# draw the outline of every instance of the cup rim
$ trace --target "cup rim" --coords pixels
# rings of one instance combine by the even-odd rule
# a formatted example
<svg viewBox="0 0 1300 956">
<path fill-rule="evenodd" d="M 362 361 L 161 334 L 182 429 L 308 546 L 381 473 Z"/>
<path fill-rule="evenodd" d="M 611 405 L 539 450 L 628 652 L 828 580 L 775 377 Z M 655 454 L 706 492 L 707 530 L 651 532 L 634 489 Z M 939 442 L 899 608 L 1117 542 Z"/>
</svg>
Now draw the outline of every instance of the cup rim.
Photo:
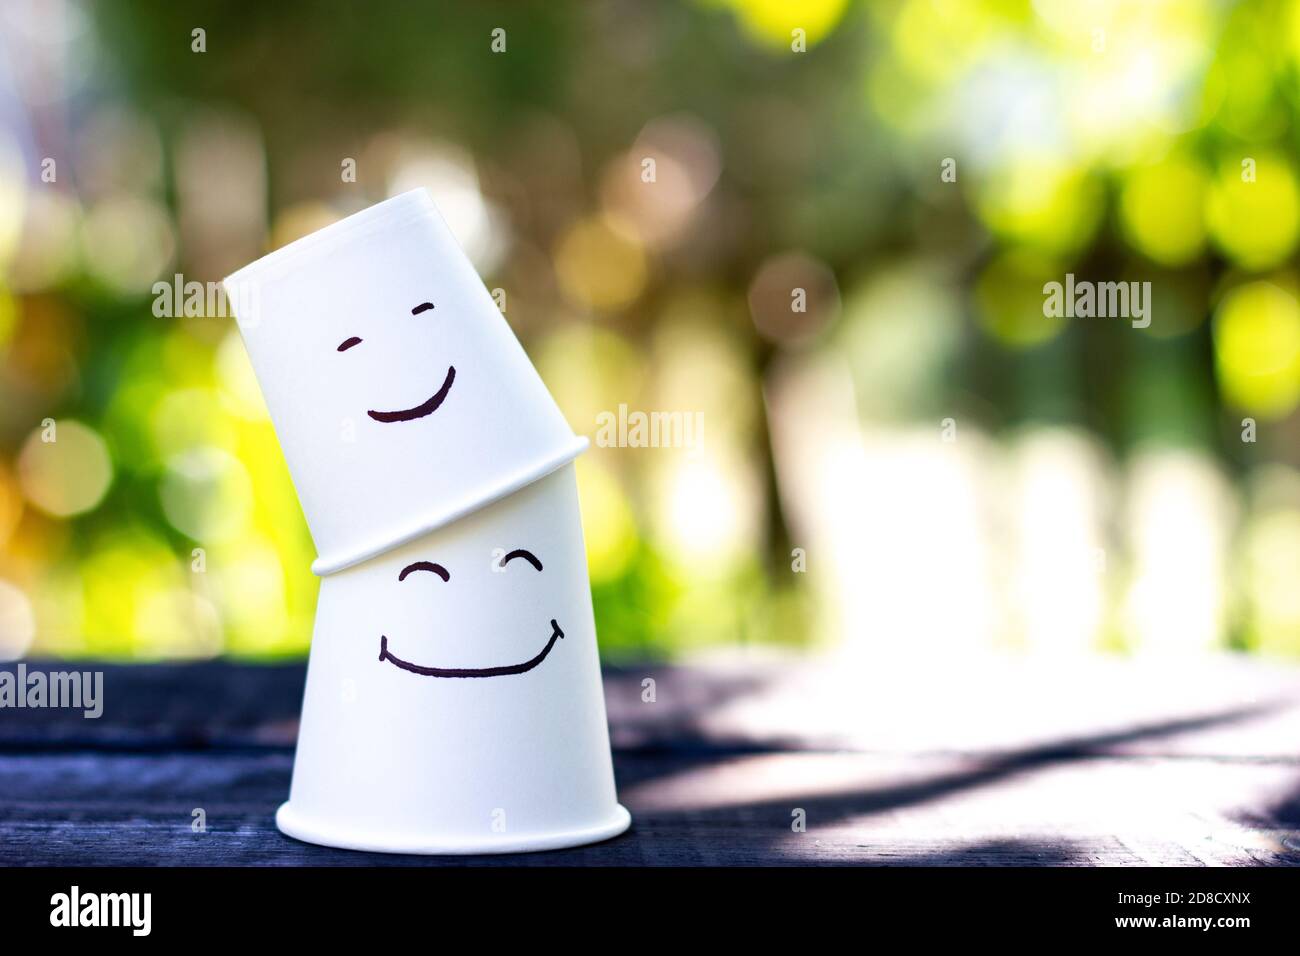
<svg viewBox="0 0 1300 956">
<path fill-rule="evenodd" d="M 601 842 L 618 836 L 628 830 L 632 822 L 631 813 L 621 804 L 616 802 L 611 815 L 583 826 L 539 829 L 531 832 L 488 839 L 478 834 L 461 834 L 454 836 L 428 836 L 417 833 L 400 836 L 357 827 L 352 821 L 314 818 L 301 813 L 291 797 L 275 813 L 276 828 L 290 838 L 310 843 L 357 851 L 433 855 L 478 855 L 546 851 Z"/>
<path fill-rule="evenodd" d="M 413 520 L 404 528 L 375 535 L 359 546 L 317 557 L 311 566 L 312 574 L 323 577 L 345 570 L 425 535 L 502 499 L 528 485 L 547 476 L 573 461 L 589 447 L 590 441 L 584 436 L 575 436 L 560 451 L 528 465 L 485 489 L 479 489 L 444 507 L 436 508 Z"/>
<path fill-rule="evenodd" d="M 349 240 L 355 239 L 394 225 L 399 225 L 431 214 L 438 216 L 438 210 L 426 188 L 419 187 L 378 202 L 297 239 L 266 254 L 225 277 L 222 284 L 228 286 L 256 278 L 272 278 Z"/>
</svg>

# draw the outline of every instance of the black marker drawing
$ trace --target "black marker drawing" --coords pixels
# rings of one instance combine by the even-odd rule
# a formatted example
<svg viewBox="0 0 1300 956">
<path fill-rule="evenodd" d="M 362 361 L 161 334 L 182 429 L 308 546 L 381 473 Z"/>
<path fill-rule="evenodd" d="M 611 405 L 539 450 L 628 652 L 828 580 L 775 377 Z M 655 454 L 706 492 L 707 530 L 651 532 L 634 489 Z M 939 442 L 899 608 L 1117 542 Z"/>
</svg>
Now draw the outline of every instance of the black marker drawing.
<svg viewBox="0 0 1300 956">
<path fill-rule="evenodd" d="M 530 552 L 525 549 L 516 549 L 505 555 L 500 563 L 499 567 L 503 567 L 515 558 L 523 558 L 533 565 L 534 568 L 539 572 L 543 570 L 543 566 L 540 560 Z"/>
<path fill-rule="evenodd" d="M 376 422 L 389 423 L 415 420 L 429 415 L 443 403 L 454 381 L 456 372 L 454 367 L 449 366 L 448 372 L 442 385 L 431 397 L 419 405 L 406 409 L 391 411 L 379 411 L 371 410 L 366 413 Z M 353 336 L 343 341 L 337 348 L 337 352 L 343 352 L 363 342 L 362 338 Z M 435 308 L 432 302 L 424 302 L 411 309 L 412 316 Z"/>
<path fill-rule="evenodd" d="M 441 387 L 425 402 L 415 407 L 403 410 L 382 412 L 371 410 L 366 413 L 377 422 L 388 423 L 414 420 L 427 416 L 437 409 L 443 402 L 454 381 L 456 372 L 454 367 L 449 367 L 447 375 Z"/>
<path fill-rule="evenodd" d="M 549 655 L 557 640 L 564 638 L 564 633 L 557 621 L 551 618 L 552 633 L 545 647 L 531 659 L 518 664 L 481 668 L 443 668 L 418 665 L 395 656 L 388 651 L 388 637 L 381 634 L 379 658 L 381 663 L 386 661 L 404 670 L 424 676 L 454 678 L 476 678 L 515 675 L 524 673 L 538 666 Z M 440 564 L 420 559 L 407 565 L 399 572 L 398 581 L 402 583 L 412 572 L 425 571 L 435 574 L 445 582 L 450 582 L 450 572 Z M 502 565 L 517 557 L 527 559 L 540 573 L 543 564 L 533 553 L 525 549 L 515 549 L 503 558 Z"/>
<path fill-rule="evenodd" d="M 404 581 L 408 574 L 414 571 L 429 571 L 441 577 L 444 582 L 448 582 L 450 578 L 449 572 L 442 566 L 438 564 L 426 561 L 417 561 L 404 567 L 400 573 L 398 579 L 399 582 Z"/>
<path fill-rule="evenodd" d="M 556 620 L 552 618 L 552 635 L 543 649 L 535 656 L 529 660 L 518 664 L 484 668 L 441 668 L 421 666 L 401 659 L 390 653 L 387 648 L 387 637 L 381 635 L 379 661 L 387 661 L 402 669 L 424 676 L 451 678 L 478 678 L 513 675 L 524 673 L 538 666 L 549 654 L 558 639 L 562 639 L 565 635 Z"/>
</svg>

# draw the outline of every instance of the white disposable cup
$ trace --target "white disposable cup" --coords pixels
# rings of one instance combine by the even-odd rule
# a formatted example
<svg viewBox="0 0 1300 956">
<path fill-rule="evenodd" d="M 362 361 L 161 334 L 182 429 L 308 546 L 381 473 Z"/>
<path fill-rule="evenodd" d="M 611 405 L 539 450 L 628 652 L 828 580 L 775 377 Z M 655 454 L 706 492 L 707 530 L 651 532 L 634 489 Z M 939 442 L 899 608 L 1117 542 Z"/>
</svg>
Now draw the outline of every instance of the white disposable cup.
<svg viewBox="0 0 1300 956">
<path fill-rule="evenodd" d="M 440 854 L 517 852 L 565 847 L 611 838 L 629 827 L 630 815 L 617 803 L 573 464 L 569 465 L 487 507 L 384 554 L 322 579 L 289 801 L 277 811 L 277 826 L 291 837 L 319 844 L 370 851 Z"/>
<path fill-rule="evenodd" d="M 491 296 L 422 188 L 387 200 L 287 245 L 226 278 L 225 286 L 319 554 L 312 571 L 324 576 L 428 532 L 563 466 L 586 448 L 586 439 L 575 437 Z"/>
</svg>

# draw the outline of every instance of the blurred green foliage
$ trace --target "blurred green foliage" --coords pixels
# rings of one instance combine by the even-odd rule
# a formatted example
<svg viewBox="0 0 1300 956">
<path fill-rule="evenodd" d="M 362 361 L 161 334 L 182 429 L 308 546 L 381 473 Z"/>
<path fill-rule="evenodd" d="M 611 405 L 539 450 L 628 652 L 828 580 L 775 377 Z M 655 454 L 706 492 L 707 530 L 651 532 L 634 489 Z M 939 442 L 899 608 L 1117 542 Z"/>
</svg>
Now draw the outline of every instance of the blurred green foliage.
<svg viewBox="0 0 1300 956">
<path fill-rule="evenodd" d="M 1085 606 L 1084 644 L 1130 649 L 1159 643 L 1166 629 L 1196 632 L 1188 643 L 1300 651 L 1300 413 L 1300 318 L 1294 268 L 1300 225 L 1296 86 L 1300 23 L 1296 3 L 1142 3 L 707 0 L 667 4 L 152 3 L 53 4 L 7 28 L 0 150 L 0 652 L 133 657 L 298 655 L 307 647 L 314 604 L 311 543 L 230 318 L 156 316 L 156 281 L 214 281 L 265 251 L 406 187 L 430 187 L 578 432 L 618 405 L 704 414 L 706 439 L 698 449 L 593 448 L 579 473 L 601 645 L 607 655 L 670 655 L 714 644 L 808 642 L 835 632 L 890 642 L 966 627 L 967 613 L 909 625 L 905 602 L 942 607 L 944 587 L 989 579 L 991 632 L 1042 641 L 1035 601 L 1062 594 L 1059 616 Z M 1044 285 L 1070 274 L 1087 281 L 1150 281 L 1154 322 L 1045 317 Z M 965 476 L 941 500 L 979 502 L 928 529 L 927 477 L 949 467 Z M 910 457 L 913 440 L 952 418 L 962 458 Z M 1039 544 L 1039 493 L 1079 521 Z M 1069 563 L 1094 545 L 1110 554 L 1103 580 L 1082 580 Z M 867 456 L 838 488 L 820 483 L 853 449 L 855 427 Z M 884 558 L 857 566 L 834 545 L 848 531 Z M 898 486 L 870 482 L 892 462 L 914 462 Z M 842 376 L 852 393 L 848 421 L 827 398 Z M 927 555 L 968 556 L 929 577 Z M 1182 588 L 1210 596 L 1179 615 Z M 1038 565 L 1059 558 L 1066 569 L 1043 583 Z M 57 160 L 57 181 L 41 180 L 43 158 Z M 967 515 L 974 545 L 953 544 Z M 794 416 L 804 390 L 818 415 Z"/>
</svg>

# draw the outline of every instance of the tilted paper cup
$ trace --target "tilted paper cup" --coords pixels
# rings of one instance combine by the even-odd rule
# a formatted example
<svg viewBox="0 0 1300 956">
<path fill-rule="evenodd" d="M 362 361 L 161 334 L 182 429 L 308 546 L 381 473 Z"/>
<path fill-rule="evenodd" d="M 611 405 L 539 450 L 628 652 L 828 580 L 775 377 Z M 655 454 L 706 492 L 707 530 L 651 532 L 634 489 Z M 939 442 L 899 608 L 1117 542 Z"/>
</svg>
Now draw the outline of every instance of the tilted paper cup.
<svg viewBox="0 0 1300 956">
<path fill-rule="evenodd" d="M 412 539 L 515 490 L 571 461 L 587 444 L 573 434 L 496 305 L 423 189 L 387 200 L 284 247 L 226 278 L 225 285 L 319 553 L 312 570 L 327 575 Z"/>
<path fill-rule="evenodd" d="M 540 850 L 598 841 L 623 832 L 631 818 L 616 798 L 573 464 L 487 507 L 387 553 L 322 579 L 290 797 L 276 815 L 282 832 L 310 842 L 354 849 L 414 853 L 480 853 Z"/>
</svg>

